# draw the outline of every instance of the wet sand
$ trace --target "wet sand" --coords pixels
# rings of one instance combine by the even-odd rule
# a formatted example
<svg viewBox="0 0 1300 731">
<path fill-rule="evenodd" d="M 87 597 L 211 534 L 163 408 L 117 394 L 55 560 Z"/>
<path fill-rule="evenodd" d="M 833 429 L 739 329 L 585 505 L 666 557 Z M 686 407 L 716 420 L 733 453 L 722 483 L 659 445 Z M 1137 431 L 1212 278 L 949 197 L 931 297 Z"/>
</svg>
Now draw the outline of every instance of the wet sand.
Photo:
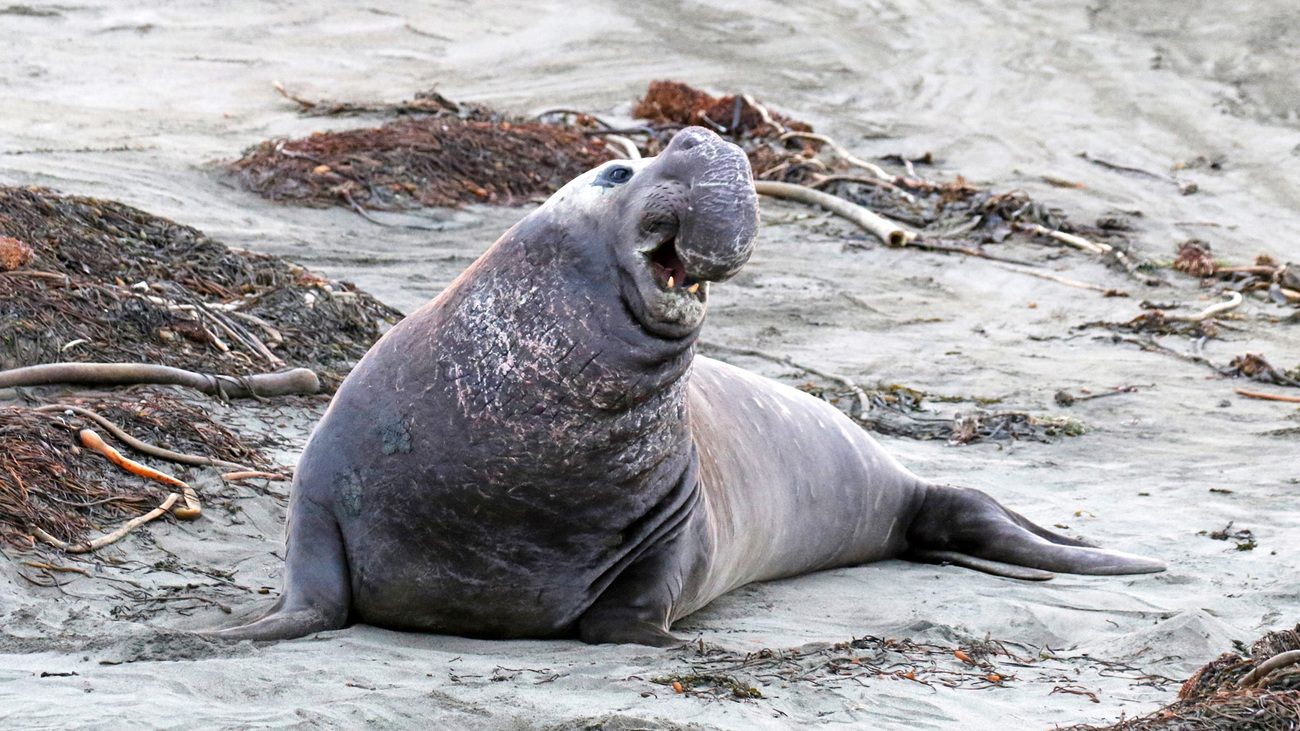
<svg viewBox="0 0 1300 731">
<path fill-rule="evenodd" d="M 916 473 L 983 489 L 1034 520 L 1105 546 L 1164 558 L 1170 571 L 1147 577 L 1066 577 L 1035 585 L 955 569 L 890 562 L 743 588 L 679 623 L 675 631 L 736 652 L 815 646 L 870 635 L 956 645 L 991 636 L 1025 656 L 1050 656 L 1021 668 L 996 658 L 1004 686 L 978 690 L 873 678 L 851 683 L 765 683 L 761 700 L 727 701 L 678 694 L 652 680 L 687 669 L 681 653 L 565 642 L 492 642 L 354 628 L 272 646 L 214 646 L 177 630 L 225 626 L 260 614 L 280 585 L 283 500 L 251 488 L 221 488 L 209 473 L 196 486 L 227 495 L 240 510 L 213 510 L 195 524 L 156 523 L 106 554 L 127 562 L 92 578 L 68 573 L 63 588 L 36 588 L 17 575 L 29 558 L 7 549 L 0 561 L 0 722 L 7 728 L 368 727 L 753 729 L 839 724 L 869 728 L 1044 728 L 1147 712 L 1171 700 L 1178 686 L 1142 676 L 1179 679 L 1233 645 L 1300 620 L 1295 406 L 1242 399 L 1206 368 L 1070 328 L 1090 321 L 1132 319 L 1142 298 L 1205 307 L 1196 280 L 1166 271 L 1171 286 L 1152 290 L 1080 253 L 1019 243 L 1005 248 L 1069 277 L 1131 292 L 1132 298 L 1106 298 L 969 259 L 875 246 L 845 248 L 849 226 L 804 207 L 765 200 L 758 254 L 733 283 L 713 289 L 706 339 L 765 349 L 871 384 L 902 384 L 936 394 L 1003 398 L 998 408 L 1082 419 L 1089 432 L 1050 443 L 1008 442 L 964 446 L 881 438 Z M 446 96 L 524 113 L 561 105 L 618 115 L 652 78 L 678 78 L 718 92 L 745 91 L 839 139 L 860 156 L 935 154 L 933 177 L 962 176 L 1000 190 L 1018 188 L 1086 223 L 1111 211 L 1139 211 L 1136 250 L 1165 262 L 1192 235 L 1210 242 L 1219 259 L 1246 264 L 1257 254 L 1300 260 L 1300 95 L 1296 12 L 1279 0 L 1242 5 L 1080 2 L 652 3 L 409 3 L 93 2 L 0 11 L 0 182 L 113 198 L 197 227 L 232 246 L 285 255 L 409 311 L 431 297 L 527 210 L 475 208 L 382 216 L 410 228 L 379 227 L 347 211 L 281 208 L 235 188 L 212 164 L 266 138 L 364 124 L 356 119 L 305 119 L 270 86 L 273 79 L 310 98 L 399 100 L 434 84 Z M 1274 320 L 1295 311 L 1250 298 L 1205 355 L 1219 363 L 1251 350 L 1286 368 L 1300 363 L 1300 326 Z M 317 414 L 238 407 L 220 414 L 229 423 L 276 429 L 300 445 Z M 1198 184 L 1200 193 L 1183 197 L 1172 182 L 1105 169 L 1078 157 L 1081 152 Z M 1139 384 L 1140 392 L 1057 407 L 1053 393 Z M 1257 537 L 1251 552 L 1199 535 L 1231 522 Z M 726 358 L 792 384 L 811 377 L 765 360 Z M 130 594 L 198 595 L 210 602 L 144 603 Z M 1222 165 L 1168 172 L 1202 155 Z M 1043 175 L 1084 184 L 1083 188 L 1053 188 Z"/>
</svg>

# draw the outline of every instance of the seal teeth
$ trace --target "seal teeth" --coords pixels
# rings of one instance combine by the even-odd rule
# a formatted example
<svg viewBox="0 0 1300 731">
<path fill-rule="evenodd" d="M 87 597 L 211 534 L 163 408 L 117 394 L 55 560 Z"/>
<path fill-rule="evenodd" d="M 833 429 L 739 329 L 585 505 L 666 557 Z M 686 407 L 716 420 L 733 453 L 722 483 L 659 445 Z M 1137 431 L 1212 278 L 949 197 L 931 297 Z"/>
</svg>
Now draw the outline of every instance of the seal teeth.
<svg viewBox="0 0 1300 731">
<path fill-rule="evenodd" d="M 687 288 L 689 292 L 693 294 L 697 292 L 700 284 L 696 283 L 691 285 L 691 286 Z"/>
<path fill-rule="evenodd" d="M 667 283 L 667 287 L 671 289 L 672 288 L 674 287 L 675 282 L 674 278 L 671 274 L 668 278 Z"/>
</svg>

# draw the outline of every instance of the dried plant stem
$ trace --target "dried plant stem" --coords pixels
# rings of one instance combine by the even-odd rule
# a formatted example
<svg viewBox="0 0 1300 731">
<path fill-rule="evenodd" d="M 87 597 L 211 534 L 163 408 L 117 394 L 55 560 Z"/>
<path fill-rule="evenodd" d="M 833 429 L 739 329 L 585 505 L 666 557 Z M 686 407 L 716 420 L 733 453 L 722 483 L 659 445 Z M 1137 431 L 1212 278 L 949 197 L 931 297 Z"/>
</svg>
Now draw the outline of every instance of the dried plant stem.
<svg viewBox="0 0 1300 731">
<path fill-rule="evenodd" d="M 127 522 L 114 531 L 91 541 L 79 543 L 71 543 L 63 541 L 51 535 L 38 527 L 31 527 L 32 533 L 38 538 L 68 553 L 75 554 L 89 553 L 114 543 L 129 534 L 132 530 L 161 516 L 168 512 L 181 497 L 176 493 L 170 493 L 164 501 L 156 508 Z"/>
<path fill-rule="evenodd" d="M 1106 293 L 1116 292 L 1116 290 L 1093 284 L 1070 279 L 1039 270 L 1001 264 L 997 264 L 999 268 L 1057 282 L 1064 285 L 1077 288 Z"/>
<path fill-rule="evenodd" d="M 821 207 L 857 224 L 890 246 L 904 247 L 916 239 L 917 234 L 900 225 L 848 200 L 800 185 L 771 181 L 760 180 L 755 182 L 755 188 L 759 194 L 791 200 Z"/>
</svg>

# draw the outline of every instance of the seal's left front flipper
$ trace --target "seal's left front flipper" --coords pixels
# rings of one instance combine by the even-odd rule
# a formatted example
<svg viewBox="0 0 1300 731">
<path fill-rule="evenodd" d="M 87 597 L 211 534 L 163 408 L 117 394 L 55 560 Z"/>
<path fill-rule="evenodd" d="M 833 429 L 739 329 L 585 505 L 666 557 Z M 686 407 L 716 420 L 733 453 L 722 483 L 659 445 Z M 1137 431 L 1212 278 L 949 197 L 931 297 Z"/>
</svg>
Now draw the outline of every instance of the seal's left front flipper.
<svg viewBox="0 0 1300 731">
<path fill-rule="evenodd" d="M 1114 575 L 1152 573 L 1166 570 L 1163 562 L 1127 553 L 1102 549 L 1046 530 L 1002 506 L 986 494 L 974 489 L 929 485 L 922 503 L 907 533 L 909 548 L 902 558 L 929 563 L 951 563 L 998 575 L 1031 580 L 1052 579 L 1052 572 L 1095 575 Z"/>
<path fill-rule="evenodd" d="M 579 639 L 591 644 L 616 643 L 632 643 L 664 648 L 680 647 L 688 642 L 669 633 L 674 604 L 681 595 L 684 583 L 688 580 L 694 554 L 689 549 L 695 543 L 679 533 L 631 562 L 605 589 L 580 618 L 577 624 Z"/>
</svg>

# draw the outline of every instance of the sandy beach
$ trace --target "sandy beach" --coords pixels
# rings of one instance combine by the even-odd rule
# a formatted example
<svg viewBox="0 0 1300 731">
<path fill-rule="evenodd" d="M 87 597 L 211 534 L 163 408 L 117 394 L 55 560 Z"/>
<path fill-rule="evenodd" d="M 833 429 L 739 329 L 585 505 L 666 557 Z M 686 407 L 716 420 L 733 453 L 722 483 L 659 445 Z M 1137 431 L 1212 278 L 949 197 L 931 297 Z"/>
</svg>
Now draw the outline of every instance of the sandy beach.
<svg viewBox="0 0 1300 731">
<path fill-rule="evenodd" d="M 1167 573 L 1132 577 L 1061 576 L 1047 583 L 1019 582 L 962 569 L 891 561 L 742 588 L 673 627 L 696 642 L 682 651 L 543 640 L 499 642 L 393 632 L 362 625 L 275 645 L 217 644 L 188 633 L 255 619 L 282 585 L 285 483 L 265 489 L 222 484 L 211 468 L 190 475 L 215 506 L 197 523 L 156 522 L 106 552 L 116 563 L 80 563 L 54 587 L 36 587 L 20 575 L 37 554 L 0 552 L 0 726 L 13 729 L 142 728 L 780 729 L 830 725 L 869 729 L 1047 729 L 1147 713 L 1170 701 L 1190 672 L 1240 643 L 1300 622 L 1300 413 L 1294 404 L 1244 399 L 1233 389 L 1282 390 L 1216 376 L 1211 368 L 1125 343 L 1085 323 L 1134 319 L 1147 299 L 1195 313 L 1218 300 L 1193 277 L 1161 269 L 1166 286 L 1149 287 L 1081 252 L 1020 242 L 999 249 L 1069 278 L 1131 293 L 1116 298 L 1011 271 L 991 261 L 882 246 L 841 220 L 806 206 L 765 199 L 756 255 L 737 278 L 712 290 L 705 341 L 774 352 L 870 386 L 904 385 L 937 396 L 1000 399 L 996 409 L 1079 420 L 1085 433 L 1043 441 L 984 441 L 964 446 L 883 436 L 878 439 L 912 470 L 928 478 L 980 488 L 1040 524 L 1103 546 L 1166 560 Z M 1224 262 L 1300 261 L 1300 12 L 1281 0 L 1221 4 L 1042 0 L 700 3 L 510 2 L 169 2 L 89 0 L 76 6 L 35 2 L 0 10 L 0 183 L 113 199 L 200 229 L 229 246 L 285 256 L 408 313 L 430 299 L 529 209 L 477 207 L 374 214 L 384 227 L 342 208 L 319 210 L 272 204 L 238 187 L 217 164 L 266 139 L 379 123 L 365 118 L 305 118 L 271 83 L 313 99 L 397 101 L 423 89 L 521 114 L 559 106 L 624 117 L 650 80 L 672 77 L 718 93 L 746 92 L 834 137 L 860 157 L 934 155 L 928 176 L 1023 192 L 1083 222 L 1124 214 L 1143 258 L 1168 263 L 1187 238 L 1203 239 Z M 1202 355 L 1219 364 L 1250 351 L 1285 369 L 1300 366 L 1297 310 L 1250 295 Z M 278 463 L 290 465 L 324 407 L 213 403 L 214 417 L 242 430 L 275 433 Z M 763 697 L 674 692 L 671 681 L 712 669 L 725 668 Z M 710 354 L 787 383 L 832 385 L 784 364 L 717 351 Z M 917 670 L 916 676 L 827 673 L 828 663 L 854 653 Z M 1062 407 L 1053 396 L 1122 387 L 1137 391 Z M 971 665 L 952 653 L 991 642 L 1008 651 Z M 1228 525 L 1251 531 L 1252 550 L 1207 535 Z M 1080 154 L 1152 172 L 1148 176 L 1100 166 Z M 758 666 L 734 667 L 759 650 L 780 651 Z M 927 400 L 939 417 L 974 407 Z M 1172 335 L 1164 344 L 1189 354 L 1194 343 Z M 199 596 L 199 601 L 141 601 L 140 596 Z M 855 650 L 834 645 L 876 637 Z"/>
</svg>

